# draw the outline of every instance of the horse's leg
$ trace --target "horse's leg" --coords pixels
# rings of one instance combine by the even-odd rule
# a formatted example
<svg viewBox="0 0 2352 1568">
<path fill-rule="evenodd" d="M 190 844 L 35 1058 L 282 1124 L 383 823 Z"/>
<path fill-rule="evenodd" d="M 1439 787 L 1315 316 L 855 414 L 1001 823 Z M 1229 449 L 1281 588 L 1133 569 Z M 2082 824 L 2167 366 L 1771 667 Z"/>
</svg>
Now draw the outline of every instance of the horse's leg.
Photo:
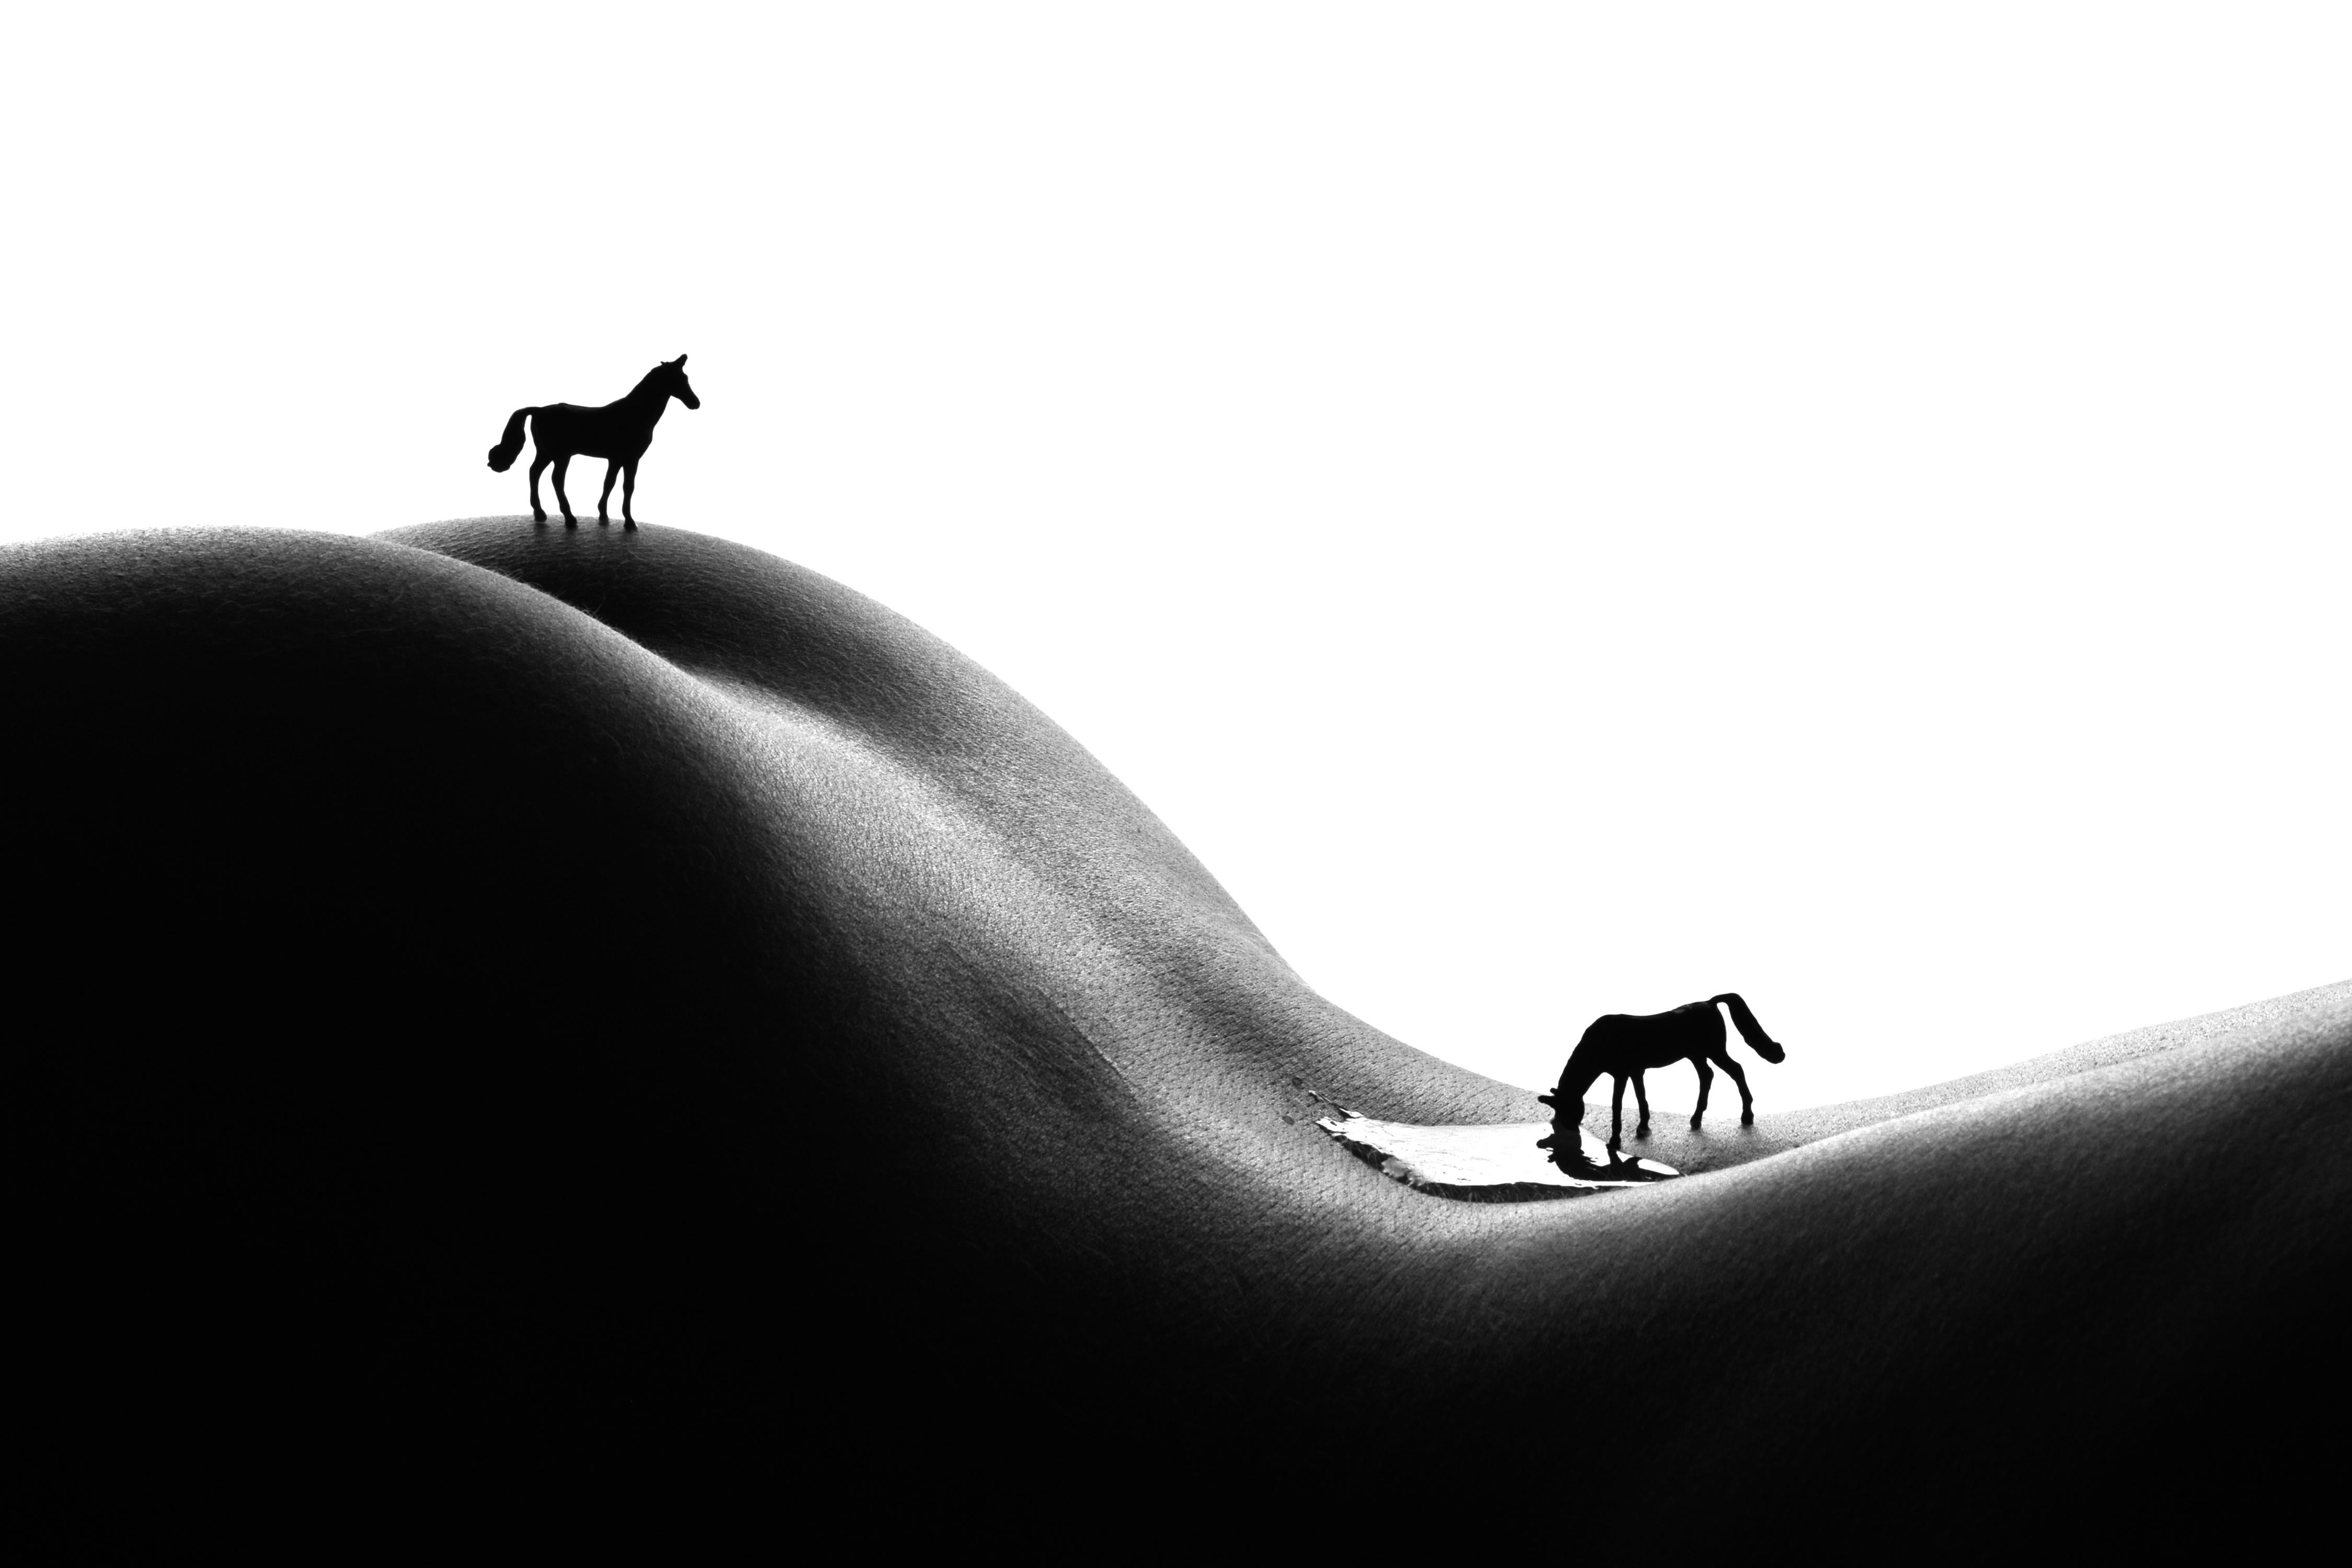
<svg viewBox="0 0 2352 1568">
<path fill-rule="evenodd" d="M 618 459 L 608 459 L 608 465 L 598 505 L 600 527 L 609 523 L 608 508 L 609 498 L 622 466 Z"/>
<path fill-rule="evenodd" d="M 530 471 L 530 496 L 534 520 L 537 524 L 545 525 L 547 517 L 541 501 L 539 487 L 541 475 L 551 459 L 543 452 L 536 452 Z"/>
<path fill-rule="evenodd" d="M 1697 1103 L 1690 1121 L 1690 1126 L 1695 1130 L 1699 1129 L 1707 1106 L 1713 1074 L 1712 1069 L 1704 1058 L 1695 1058 L 1694 1062 L 1699 1079 Z"/>
<path fill-rule="evenodd" d="M 1640 1139 L 1648 1137 L 1650 1130 L 1650 1111 L 1647 1104 L 1643 1071 L 1637 1070 L 1631 1076 L 1637 1101 L 1639 1115 L 1635 1136 Z"/>
<path fill-rule="evenodd" d="M 1742 1103 L 1741 1121 L 1743 1125 L 1751 1125 L 1754 1121 L 1751 1095 L 1743 1070 L 1738 1062 L 1729 1057 L 1727 1047 L 1719 1047 L 1712 1055 L 1714 1059 L 1730 1077 L 1738 1089 Z"/>
<path fill-rule="evenodd" d="M 1612 1099 L 1612 1135 L 1607 1147 L 1612 1155 L 1622 1149 L 1622 1113 L 1626 1078 L 1619 1074 L 1615 1079 Z"/>
<path fill-rule="evenodd" d="M 576 529 L 577 521 L 569 504 L 565 488 L 565 479 L 572 454 L 567 453 L 554 458 L 552 468 L 552 483 L 568 529 Z"/>
<path fill-rule="evenodd" d="M 636 527 L 633 517 L 632 504 L 636 468 L 636 459 L 630 459 L 625 465 L 623 470 L 623 483 L 625 530 L 633 531 Z"/>
</svg>

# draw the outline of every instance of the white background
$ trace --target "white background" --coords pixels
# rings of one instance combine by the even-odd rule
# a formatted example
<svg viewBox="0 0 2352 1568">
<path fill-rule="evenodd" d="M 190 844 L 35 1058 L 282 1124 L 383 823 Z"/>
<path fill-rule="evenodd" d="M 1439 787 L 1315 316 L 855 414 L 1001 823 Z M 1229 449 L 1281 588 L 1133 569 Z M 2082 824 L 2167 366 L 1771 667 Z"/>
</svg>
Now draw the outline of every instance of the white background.
<svg viewBox="0 0 2352 1568">
<path fill-rule="evenodd" d="M 785 553 L 904 611 L 991 667 L 1077 735 L 1172 825 L 1313 984 L 1402 1038 L 1509 1080 L 1542 1084 L 1588 1019 L 1739 989 L 1792 1054 L 1755 1079 L 1768 1109 L 1899 1088 L 2352 973 L 2345 604 L 2352 542 L 2352 25 L 2336 6 L 1287 6 L 599 7 L 12 8 L 0 49 L 6 538 L 140 524 L 251 523 L 353 531 L 522 508 L 523 473 L 488 474 L 482 455 L 518 404 L 606 401 L 681 351 L 706 407 L 671 410 L 642 469 L 641 514 Z"/>
</svg>

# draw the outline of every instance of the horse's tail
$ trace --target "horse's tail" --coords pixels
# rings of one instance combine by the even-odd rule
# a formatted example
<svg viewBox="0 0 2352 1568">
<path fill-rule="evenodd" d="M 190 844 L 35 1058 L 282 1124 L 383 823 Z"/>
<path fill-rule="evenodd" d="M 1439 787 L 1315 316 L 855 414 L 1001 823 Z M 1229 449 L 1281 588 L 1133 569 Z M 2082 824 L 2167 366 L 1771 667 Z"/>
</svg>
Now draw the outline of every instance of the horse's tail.
<svg viewBox="0 0 2352 1568">
<path fill-rule="evenodd" d="M 1738 994 L 1722 994 L 1709 999 L 1711 1004 L 1720 1004 L 1728 1008 L 1733 1021 L 1744 1040 L 1769 1062 L 1777 1063 L 1784 1059 L 1786 1049 L 1769 1037 L 1752 1011 Z"/>
<path fill-rule="evenodd" d="M 517 410 L 510 416 L 499 443 L 490 449 L 488 456 L 488 466 L 493 471 L 503 472 L 511 467 L 521 450 L 525 436 L 525 423 L 529 416 L 539 411 L 536 407 L 527 406 Z"/>
</svg>

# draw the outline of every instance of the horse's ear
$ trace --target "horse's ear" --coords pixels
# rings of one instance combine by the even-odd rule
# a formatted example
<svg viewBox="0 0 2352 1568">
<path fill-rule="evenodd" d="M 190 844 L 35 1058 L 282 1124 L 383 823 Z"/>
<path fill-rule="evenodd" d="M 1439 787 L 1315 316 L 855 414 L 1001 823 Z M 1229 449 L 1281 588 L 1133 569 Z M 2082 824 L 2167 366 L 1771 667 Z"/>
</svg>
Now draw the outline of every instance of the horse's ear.
<svg viewBox="0 0 2352 1568">
<path fill-rule="evenodd" d="M 681 354 L 675 363 L 677 365 L 682 368 L 686 363 L 688 355 Z"/>
</svg>

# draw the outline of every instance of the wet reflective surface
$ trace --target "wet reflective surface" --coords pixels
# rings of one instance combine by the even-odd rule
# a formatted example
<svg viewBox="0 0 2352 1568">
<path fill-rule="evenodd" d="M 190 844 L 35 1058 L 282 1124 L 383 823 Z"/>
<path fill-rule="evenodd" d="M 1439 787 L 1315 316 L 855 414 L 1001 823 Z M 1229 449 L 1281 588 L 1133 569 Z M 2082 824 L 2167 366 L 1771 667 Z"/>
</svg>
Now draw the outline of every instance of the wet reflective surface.
<svg viewBox="0 0 2352 1568">
<path fill-rule="evenodd" d="M 1601 1141 L 1580 1127 L 1553 1122 L 1429 1126 L 1391 1122 L 1350 1115 L 1319 1120 L 1317 1124 L 1349 1149 L 1391 1177 L 1424 1192 L 1469 1201 L 1507 1202 L 1559 1198 L 1672 1179 L 1680 1173 L 1654 1161 L 1612 1156 Z"/>
</svg>

